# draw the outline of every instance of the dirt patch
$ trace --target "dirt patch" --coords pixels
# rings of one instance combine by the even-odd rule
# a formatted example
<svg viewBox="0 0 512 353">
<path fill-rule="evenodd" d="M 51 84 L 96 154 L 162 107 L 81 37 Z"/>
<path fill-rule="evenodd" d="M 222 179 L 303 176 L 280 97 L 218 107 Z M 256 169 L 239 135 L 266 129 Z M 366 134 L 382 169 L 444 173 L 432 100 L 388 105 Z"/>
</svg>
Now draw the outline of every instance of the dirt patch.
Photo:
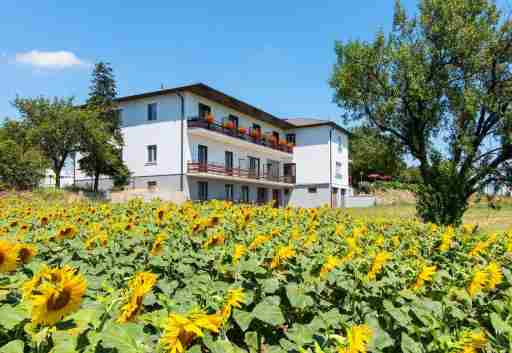
<svg viewBox="0 0 512 353">
<path fill-rule="evenodd" d="M 415 194 L 409 191 L 403 190 L 395 190 L 389 189 L 391 190 L 378 190 L 373 193 L 373 196 L 375 196 L 377 205 L 390 205 L 411 204 L 415 204 L 416 199 L 415 198 Z"/>
</svg>

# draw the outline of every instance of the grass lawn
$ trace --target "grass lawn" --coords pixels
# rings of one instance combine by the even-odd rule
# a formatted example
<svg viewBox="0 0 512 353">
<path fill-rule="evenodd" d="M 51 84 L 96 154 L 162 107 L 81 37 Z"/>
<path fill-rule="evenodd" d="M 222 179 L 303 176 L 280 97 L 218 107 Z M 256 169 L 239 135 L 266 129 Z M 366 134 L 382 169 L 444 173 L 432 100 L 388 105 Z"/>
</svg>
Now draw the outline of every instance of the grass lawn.
<svg viewBox="0 0 512 353">
<path fill-rule="evenodd" d="M 491 209 L 485 204 L 479 204 L 470 208 L 466 213 L 464 217 L 464 223 L 477 224 L 485 231 L 496 231 L 512 229 L 512 205 L 508 204 L 503 206 L 498 210 Z M 378 206 L 370 208 L 355 208 L 346 210 L 347 213 L 357 218 L 372 218 L 376 217 L 393 218 L 407 218 L 416 217 L 415 206 L 407 203 L 402 205 L 384 206 Z"/>
</svg>

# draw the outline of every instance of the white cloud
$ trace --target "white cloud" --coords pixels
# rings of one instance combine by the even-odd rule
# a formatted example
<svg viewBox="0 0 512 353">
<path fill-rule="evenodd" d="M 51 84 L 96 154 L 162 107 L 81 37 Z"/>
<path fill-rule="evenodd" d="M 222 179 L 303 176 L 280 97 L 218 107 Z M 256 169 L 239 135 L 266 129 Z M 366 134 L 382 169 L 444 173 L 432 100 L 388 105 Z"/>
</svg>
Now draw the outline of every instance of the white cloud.
<svg viewBox="0 0 512 353">
<path fill-rule="evenodd" d="M 74 53 L 67 51 L 43 51 L 34 50 L 24 53 L 17 53 L 14 60 L 18 63 L 30 65 L 36 68 L 43 69 L 63 69 L 75 67 L 84 67 L 89 66 L 89 63 L 78 58 Z"/>
</svg>

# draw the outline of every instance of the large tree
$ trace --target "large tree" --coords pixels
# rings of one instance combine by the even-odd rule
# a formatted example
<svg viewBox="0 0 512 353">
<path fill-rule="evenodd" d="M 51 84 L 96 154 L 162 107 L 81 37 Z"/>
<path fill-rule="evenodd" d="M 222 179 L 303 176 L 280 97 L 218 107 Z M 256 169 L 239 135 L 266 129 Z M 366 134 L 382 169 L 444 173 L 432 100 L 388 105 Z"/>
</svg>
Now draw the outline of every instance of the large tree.
<svg viewBox="0 0 512 353">
<path fill-rule="evenodd" d="M 0 181 L 9 187 L 20 190 L 34 188 L 42 180 L 49 165 L 48 161 L 31 139 L 28 126 L 24 122 L 20 122 L 11 120 L 6 120 L 0 128 Z"/>
<path fill-rule="evenodd" d="M 419 163 L 423 184 L 418 193 L 417 211 L 424 220 L 444 224 L 458 224 L 468 205 L 468 199 L 502 172 L 512 157 L 512 21 L 501 13 L 492 0 L 421 0 L 417 17 L 409 17 L 399 2 L 396 3 L 393 27 L 389 36 L 379 32 L 372 42 L 352 41 L 336 44 L 337 61 L 331 81 L 337 103 L 347 111 L 347 119 L 356 120 L 363 119 L 383 133 L 398 140 Z"/>
<path fill-rule="evenodd" d="M 116 84 L 112 69 L 109 63 L 98 62 L 95 66 L 92 75 L 89 97 L 86 104 L 88 108 L 101 112 L 99 117 L 103 123 L 102 125 L 105 129 L 94 134 L 90 134 L 82 146 L 82 157 L 79 161 L 80 169 L 93 178 L 93 190 L 98 191 L 100 175 L 107 175 L 115 177 L 126 173 L 127 169 L 124 165 L 122 161 L 121 151 L 123 143 L 123 139 L 121 131 L 121 123 L 116 104 L 115 99 L 117 92 Z"/>
<path fill-rule="evenodd" d="M 362 126 L 351 129 L 352 134 L 350 140 L 351 174 L 353 183 L 357 183 L 362 174 L 365 178 L 369 174 L 376 173 L 391 176 L 399 176 L 400 172 L 407 167 L 402 159 L 404 151 L 401 144 L 396 143 L 395 139 L 382 135 L 378 129 L 366 126 Z"/>
<path fill-rule="evenodd" d="M 50 162 L 50 167 L 55 175 L 55 186 L 59 189 L 61 180 L 61 173 L 66 161 L 72 152 L 79 151 L 82 143 L 88 134 L 92 132 L 91 128 L 95 127 L 99 130 L 101 122 L 98 118 L 98 113 L 84 108 L 78 108 L 74 106 L 72 98 L 61 99 L 57 98 L 51 100 L 43 97 L 35 98 L 23 98 L 17 97 L 13 105 L 19 110 L 22 121 L 25 125 L 30 136 L 30 140 L 36 145 L 41 152 Z"/>
</svg>

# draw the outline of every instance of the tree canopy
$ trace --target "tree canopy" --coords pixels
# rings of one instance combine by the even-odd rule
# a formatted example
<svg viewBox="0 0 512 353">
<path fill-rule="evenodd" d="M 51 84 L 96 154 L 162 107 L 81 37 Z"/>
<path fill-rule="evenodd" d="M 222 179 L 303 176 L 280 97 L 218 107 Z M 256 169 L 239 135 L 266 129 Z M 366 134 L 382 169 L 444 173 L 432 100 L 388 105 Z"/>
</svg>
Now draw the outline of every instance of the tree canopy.
<svg viewBox="0 0 512 353">
<path fill-rule="evenodd" d="M 100 175 L 106 175 L 114 177 L 114 181 L 121 180 L 126 180 L 129 175 L 128 169 L 124 164 L 122 160 L 122 155 L 123 137 L 121 131 L 121 124 L 120 117 L 115 100 L 117 93 L 116 84 L 112 69 L 109 63 L 98 62 L 95 66 L 92 75 L 89 97 L 86 104 L 89 109 L 100 112 L 99 119 L 101 120 L 103 129 L 96 129 L 95 134 L 89 134 L 89 138 L 84 139 L 82 145 L 82 158 L 79 159 L 80 169 L 90 176 L 94 177 L 93 187 L 94 191 L 98 191 Z"/>
<path fill-rule="evenodd" d="M 362 120 L 399 142 L 418 162 L 423 182 L 417 196 L 417 211 L 424 220 L 445 224 L 459 223 L 468 205 L 468 199 L 509 168 L 512 155 L 512 21 L 504 16 L 492 0 L 420 0 L 418 16 L 408 16 L 400 3 L 396 1 L 393 27 L 390 34 L 378 33 L 372 42 L 355 40 L 336 44 L 337 61 L 330 82 L 335 91 L 335 100 L 347 113 L 346 118 L 351 121 Z"/>
<path fill-rule="evenodd" d="M 394 177 L 399 176 L 400 172 L 407 167 L 402 159 L 404 151 L 402 145 L 396 142 L 396 140 L 387 136 L 380 134 L 379 130 L 368 126 L 362 126 L 351 129 L 352 135 L 350 141 L 350 148 L 351 170 L 352 182 L 357 184 L 362 175 L 364 179 L 370 174 L 375 173 Z"/>
<path fill-rule="evenodd" d="M 16 121 L 6 120 L 0 128 L 0 182 L 9 187 L 20 190 L 29 189 L 37 186 L 44 177 L 49 164 L 47 160 L 37 146 L 31 141 L 30 131 L 25 123 Z"/>
</svg>

